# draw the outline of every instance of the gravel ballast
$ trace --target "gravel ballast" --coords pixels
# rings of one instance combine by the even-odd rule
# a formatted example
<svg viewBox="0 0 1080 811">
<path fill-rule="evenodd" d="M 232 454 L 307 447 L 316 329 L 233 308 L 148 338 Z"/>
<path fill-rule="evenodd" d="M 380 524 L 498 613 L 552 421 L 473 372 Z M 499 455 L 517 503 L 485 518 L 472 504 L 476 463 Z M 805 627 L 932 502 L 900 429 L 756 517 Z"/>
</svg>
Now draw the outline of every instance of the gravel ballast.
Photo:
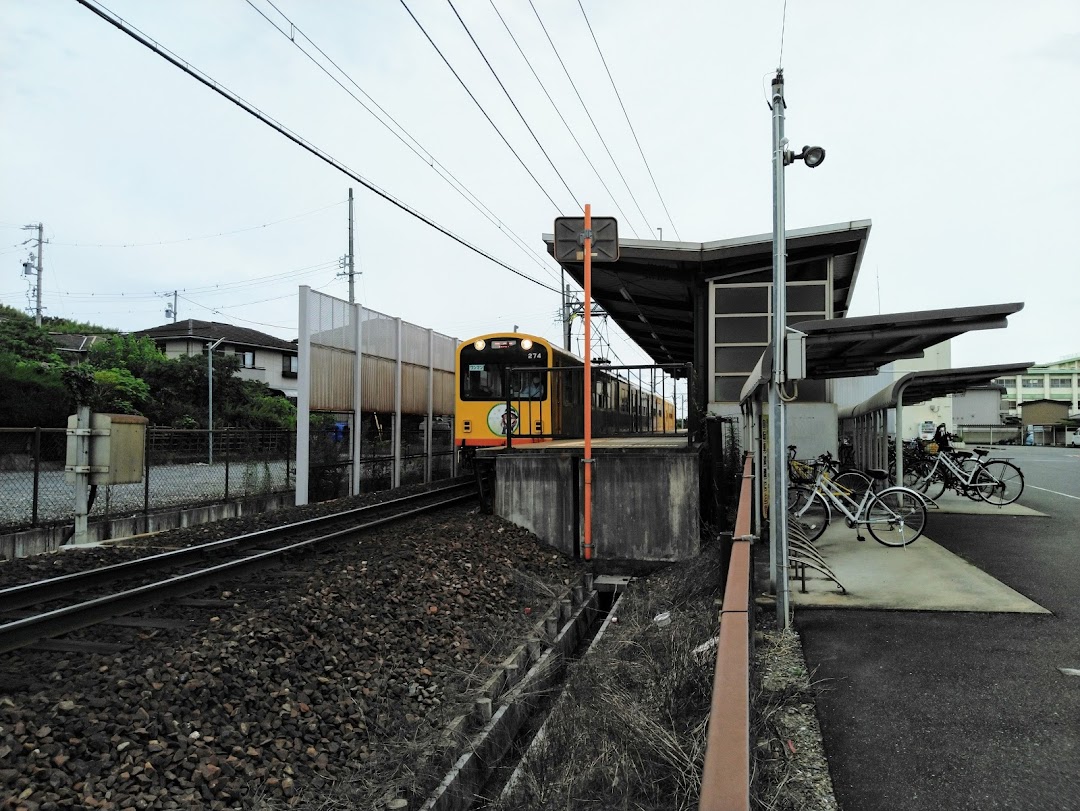
<svg viewBox="0 0 1080 811">
<path fill-rule="evenodd" d="M 440 778 L 441 752 L 454 749 L 443 733 L 451 720 L 471 706 L 470 690 L 532 629 L 533 616 L 581 579 L 581 569 L 519 528 L 470 508 L 457 508 L 386 527 L 311 557 L 196 596 L 217 601 L 207 608 L 163 608 L 151 614 L 191 620 L 187 629 L 88 628 L 85 638 L 125 641 L 131 647 L 110 656 L 34 651 L 11 653 L 0 666 L 0 807 L 120 809 L 274 807 L 327 807 L 328 799 L 366 809 L 420 796 Z M 0 566 L 0 582 L 5 585 L 135 554 L 131 549 L 95 549 Z M 171 532 L 143 540 L 148 547 L 173 546 L 259 528 L 267 519 L 257 518 Z M 275 523 L 307 516 L 319 508 L 270 515 Z"/>
</svg>

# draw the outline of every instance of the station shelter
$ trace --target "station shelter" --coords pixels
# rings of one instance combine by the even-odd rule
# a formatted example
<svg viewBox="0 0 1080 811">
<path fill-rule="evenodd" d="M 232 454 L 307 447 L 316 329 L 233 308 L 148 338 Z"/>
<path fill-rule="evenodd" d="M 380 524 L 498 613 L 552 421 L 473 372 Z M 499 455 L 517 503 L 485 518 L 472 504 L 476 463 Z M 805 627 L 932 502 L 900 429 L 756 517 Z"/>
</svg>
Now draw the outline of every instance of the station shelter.
<svg viewBox="0 0 1080 811">
<path fill-rule="evenodd" d="M 739 422 L 743 449 L 754 452 L 758 471 L 763 471 L 761 405 L 766 401 L 771 370 L 771 322 L 773 307 L 772 233 L 703 243 L 652 240 L 620 239 L 618 260 L 592 262 L 592 299 L 657 364 L 691 364 L 687 421 L 692 447 L 704 447 L 711 435 L 706 424 L 717 418 Z M 789 422 L 804 425 L 801 434 L 816 444 L 807 447 L 837 453 L 838 412 L 833 400 L 833 381 L 845 377 L 871 375 L 895 359 L 919 357 L 929 347 L 970 330 L 1006 327 L 1007 317 L 1023 308 L 1019 303 L 851 318 L 847 315 L 872 225 L 868 219 L 787 231 L 787 325 L 806 334 L 806 371 L 787 410 Z M 584 284 L 582 264 L 562 261 L 563 270 L 579 284 Z M 884 434 L 883 423 L 865 419 L 857 430 Z M 874 459 L 869 450 L 883 440 L 863 438 L 865 462 Z M 554 234 L 543 235 L 549 251 L 554 255 Z M 761 482 L 759 478 L 757 515 L 760 519 Z M 678 556 L 697 551 L 686 546 Z"/>
</svg>

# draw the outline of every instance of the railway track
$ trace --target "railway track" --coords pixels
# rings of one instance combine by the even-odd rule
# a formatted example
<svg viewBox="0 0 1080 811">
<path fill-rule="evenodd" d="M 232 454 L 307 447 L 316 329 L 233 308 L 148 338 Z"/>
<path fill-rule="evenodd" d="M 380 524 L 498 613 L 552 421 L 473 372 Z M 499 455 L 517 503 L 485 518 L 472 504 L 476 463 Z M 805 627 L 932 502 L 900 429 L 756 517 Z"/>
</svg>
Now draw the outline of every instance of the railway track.
<svg viewBox="0 0 1080 811">
<path fill-rule="evenodd" d="M 142 557 L 126 562 L 0 589 L 0 653 L 10 652 L 193 594 L 223 580 L 247 576 L 258 570 L 279 565 L 285 558 L 351 537 L 376 527 L 477 498 L 475 482 L 463 483 L 324 516 L 199 545 Z"/>
</svg>

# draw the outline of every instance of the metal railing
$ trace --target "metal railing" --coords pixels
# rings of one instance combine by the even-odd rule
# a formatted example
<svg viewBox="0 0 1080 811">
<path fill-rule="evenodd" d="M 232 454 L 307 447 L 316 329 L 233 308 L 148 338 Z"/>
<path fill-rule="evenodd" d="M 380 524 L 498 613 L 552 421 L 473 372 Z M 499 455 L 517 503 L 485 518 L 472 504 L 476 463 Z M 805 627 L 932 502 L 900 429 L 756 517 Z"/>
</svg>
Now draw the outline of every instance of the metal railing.
<svg viewBox="0 0 1080 811">
<path fill-rule="evenodd" d="M 686 435 L 689 443 L 693 438 L 686 425 L 687 416 L 695 412 L 692 364 L 626 365 L 595 364 L 592 368 L 592 437 Z M 505 397 L 506 443 L 509 448 L 514 440 L 567 439 L 582 437 L 584 432 L 583 393 L 584 370 L 582 366 L 554 367 L 523 366 L 504 369 L 503 390 Z M 675 378 L 688 380 L 687 415 L 678 416 Z M 553 402 L 550 419 L 546 422 L 541 419 L 543 399 Z M 540 388 L 529 391 L 533 377 L 539 377 Z"/>
</svg>

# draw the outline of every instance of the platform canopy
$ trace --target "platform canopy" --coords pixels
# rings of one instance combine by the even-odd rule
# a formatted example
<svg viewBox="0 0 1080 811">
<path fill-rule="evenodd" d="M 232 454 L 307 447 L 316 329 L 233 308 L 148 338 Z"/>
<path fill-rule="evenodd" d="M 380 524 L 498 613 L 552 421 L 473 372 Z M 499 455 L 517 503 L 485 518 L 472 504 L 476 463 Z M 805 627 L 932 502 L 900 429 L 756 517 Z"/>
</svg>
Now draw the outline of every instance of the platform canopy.
<svg viewBox="0 0 1080 811">
<path fill-rule="evenodd" d="M 986 386 L 998 377 L 1021 374 L 1035 364 L 1032 362 L 971 367 L 963 367 L 944 370 L 928 370 L 911 372 L 891 383 L 860 404 L 844 410 L 838 415 L 842 419 L 850 419 L 881 410 L 894 408 L 898 405 L 913 405 L 949 394 L 962 392 L 975 387 Z"/>
<path fill-rule="evenodd" d="M 772 279 L 772 233 L 708 242 L 684 242 L 619 238 L 619 260 L 610 263 L 592 262 L 592 299 L 658 364 L 695 362 L 695 334 L 707 335 L 707 306 L 705 291 L 708 282 L 747 281 L 754 277 Z M 811 262 L 830 261 L 832 266 L 833 316 L 838 319 L 846 315 L 871 225 L 869 219 L 787 231 L 788 268 Z M 561 265 L 577 284 L 584 286 L 583 264 L 566 262 Z M 553 234 L 542 235 L 548 251 L 554 256 Z"/>
<path fill-rule="evenodd" d="M 796 323 L 791 327 L 806 334 L 807 374 L 808 379 L 823 379 L 874 374 L 884 365 L 898 359 L 921 357 L 927 348 L 972 330 L 1007 327 L 1007 317 L 1023 308 L 1023 303 L 1004 304 L 901 313 Z M 759 389 L 767 386 L 772 374 L 772 348 L 766 347 L 757 366 L 743 387 L 740 398 L 743 402 Z M 1001 371 L 980 382 L 972 382 L 954 391 L 982 384 L 1007 371 Z M 946 370 L 935 374 L 948 375 L 958 370 Z"/>
</svg>

